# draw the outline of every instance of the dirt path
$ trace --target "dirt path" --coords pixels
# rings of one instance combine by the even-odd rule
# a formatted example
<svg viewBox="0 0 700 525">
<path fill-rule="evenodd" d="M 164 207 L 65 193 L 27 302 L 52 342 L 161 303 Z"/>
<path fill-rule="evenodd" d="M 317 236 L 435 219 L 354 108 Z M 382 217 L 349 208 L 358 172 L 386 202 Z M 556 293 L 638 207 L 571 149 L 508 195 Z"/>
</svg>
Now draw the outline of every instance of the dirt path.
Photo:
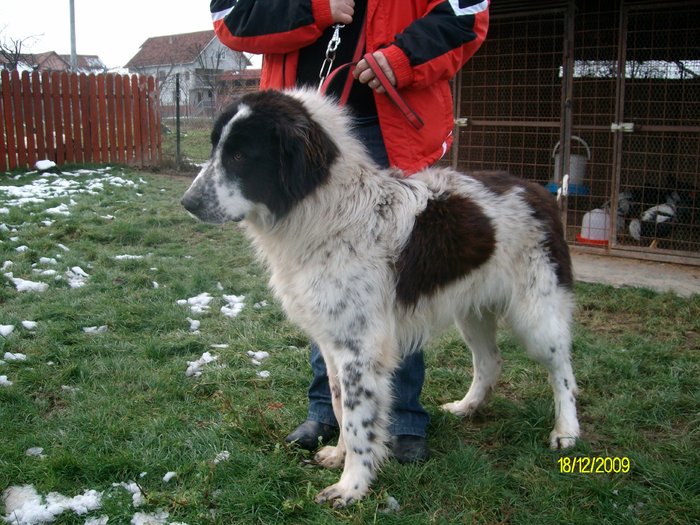
<svg viewBox="0 0 700 525">
<path fill-rule="evenodd" d="M 575 277 L 577 281 L 609 284 L 618 287 L 626 286 L 647 288 L 661 292 L 671 291 L 682 297 L 688 297 L 694 294 L 700 294 L 700 267 L 637 260 L 608 256 L 601 256 L 579 252 L 573 249 L 572 255 Z"/>
</svg>

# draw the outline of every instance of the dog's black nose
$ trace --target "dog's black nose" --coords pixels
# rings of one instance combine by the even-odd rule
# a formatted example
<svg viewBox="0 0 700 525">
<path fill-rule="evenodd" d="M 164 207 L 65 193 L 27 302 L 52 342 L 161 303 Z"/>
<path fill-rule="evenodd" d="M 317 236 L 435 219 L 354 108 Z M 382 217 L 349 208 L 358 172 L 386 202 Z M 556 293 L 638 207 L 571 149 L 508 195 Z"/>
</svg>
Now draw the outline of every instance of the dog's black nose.
<svg viewBox="0 0 700 525">
<path fill-rule="evenodd" d="M 201 199 L 193 195 L 189 192 L 186 192 L 181 201 L 182 206 L 189 212 L 194 214 L 201 206 Z"/>
</svg>

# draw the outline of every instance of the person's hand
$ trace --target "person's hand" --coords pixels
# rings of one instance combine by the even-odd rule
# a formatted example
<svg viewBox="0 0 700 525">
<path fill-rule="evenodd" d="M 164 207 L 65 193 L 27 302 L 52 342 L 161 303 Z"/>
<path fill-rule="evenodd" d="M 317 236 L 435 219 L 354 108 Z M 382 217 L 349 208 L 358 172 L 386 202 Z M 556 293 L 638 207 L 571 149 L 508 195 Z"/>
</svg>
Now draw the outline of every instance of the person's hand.
<svg viewBox="0 0 700 525">
<path fill-rule="evenodd" d="M 330 8 L 333 22 L 346 25 L 352 23 L 353 19 L 355 2 L 352 0 L 330 0 Z"/>
<path fill-rule="evenodd" d="M 360 82 L 366 84 L 372 89 L 378 93 L 385 93 L 386 91 L 370 67 L 366 60 L 362 59 L 358 63 L 353 72 L 354 78 Z M 392 85 L 396 86 L 396 77 L 389 63 L 384 54 L 379 51 L 374 51 L 373 56 L 384 73 Z"/>
</svg>

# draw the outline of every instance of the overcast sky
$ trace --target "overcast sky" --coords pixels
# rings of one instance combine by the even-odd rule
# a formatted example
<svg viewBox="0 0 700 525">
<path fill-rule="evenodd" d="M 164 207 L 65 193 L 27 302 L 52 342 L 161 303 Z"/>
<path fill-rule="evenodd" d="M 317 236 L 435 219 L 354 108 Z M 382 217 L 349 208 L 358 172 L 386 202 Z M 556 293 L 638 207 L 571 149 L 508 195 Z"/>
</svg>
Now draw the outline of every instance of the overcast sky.
<svg viewBox="0 0 700 525">
<path fill-rule="evenodd" d="M 148 37 L 207 30 L 212 28 L 208 0 L 75 0 L 77 54 L 98 55 L 109 68 L 123 66 L 138 50 L 141 45 Z M 0 41 L 10 38 L 19 39 L 34 37 L 27 41 L 27 51 L 33 53 L 55 51 L 60 54 L 70 54 L 70 33 L 69 0 L 0 0 Z"/>
</svg>

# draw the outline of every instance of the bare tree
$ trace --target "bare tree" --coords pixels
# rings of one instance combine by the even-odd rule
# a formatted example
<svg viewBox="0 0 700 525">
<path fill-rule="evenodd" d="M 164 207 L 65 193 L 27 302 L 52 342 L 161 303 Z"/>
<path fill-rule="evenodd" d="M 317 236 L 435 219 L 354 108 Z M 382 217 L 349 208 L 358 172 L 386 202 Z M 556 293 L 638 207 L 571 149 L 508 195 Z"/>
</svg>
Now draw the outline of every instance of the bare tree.
<svg viewBox="0 0 700 525">
<path fill-rule="evenodd" d="M 22 38 L 14 38 L 3 34 L 5 27 L 0 33 L 0 58 L 2 58 L 2 67 L 9 70 L 17 70 L 19 65 L 23 63 L 30 43 L 36 40 L 36 36 L 30 36 Z"/>
</svg>

